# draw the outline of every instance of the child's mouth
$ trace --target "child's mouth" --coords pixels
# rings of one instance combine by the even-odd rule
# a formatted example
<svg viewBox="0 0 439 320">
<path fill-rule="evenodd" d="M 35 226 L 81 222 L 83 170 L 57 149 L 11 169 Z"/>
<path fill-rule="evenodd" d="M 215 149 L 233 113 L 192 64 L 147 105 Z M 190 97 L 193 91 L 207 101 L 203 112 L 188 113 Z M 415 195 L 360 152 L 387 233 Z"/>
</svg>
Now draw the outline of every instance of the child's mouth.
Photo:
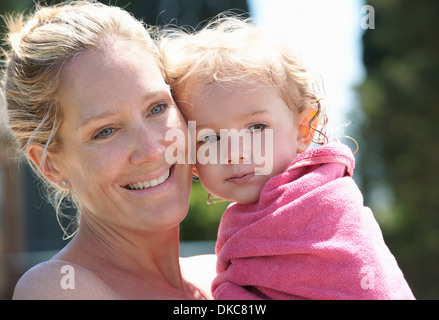
<svg viewBox="0 0 439 320">
<path fill-rule="evenodd" d="M 244 173 L 227 179 L 228 182 L 236 184 L 243 184 L 249 181 L 255 175 L 254 172 L 249 172 L 251 173 Z"/>
</svg>

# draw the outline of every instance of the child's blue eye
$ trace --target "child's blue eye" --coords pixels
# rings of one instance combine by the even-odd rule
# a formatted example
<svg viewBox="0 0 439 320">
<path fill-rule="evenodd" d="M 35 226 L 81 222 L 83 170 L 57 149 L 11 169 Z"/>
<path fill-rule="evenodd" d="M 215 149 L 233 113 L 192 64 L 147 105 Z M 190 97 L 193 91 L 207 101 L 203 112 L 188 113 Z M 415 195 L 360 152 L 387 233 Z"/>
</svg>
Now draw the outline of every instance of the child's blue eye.
<svg viewBox="0 0 439 320">
<path fill-rule="evenodd" d="M 249 129 L 250 132 L 261 132 L 265 129 L 266 125 L 264 124 L 257 124 L 250 126 Z"/>
<path fill-rule="evenodd" d="M 220 136 L 216 135 L 210 135 L 206 136 L 200 139 L 200 142 L 205 143 L 212 143 L 216 142 L 220 140 Z"/>
</svg>

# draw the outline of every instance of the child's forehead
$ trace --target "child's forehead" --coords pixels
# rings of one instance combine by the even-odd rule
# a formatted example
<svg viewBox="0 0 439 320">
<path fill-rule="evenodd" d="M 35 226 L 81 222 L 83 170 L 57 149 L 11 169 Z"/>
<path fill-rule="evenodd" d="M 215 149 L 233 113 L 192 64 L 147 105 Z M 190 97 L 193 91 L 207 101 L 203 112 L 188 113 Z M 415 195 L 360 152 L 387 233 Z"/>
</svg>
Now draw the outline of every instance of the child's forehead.
<svg viewBox="0 0 439 320">
<path fill-rule="evenodd" d="M 237 79 L 230 79 L 219 81 L 214 81 L 206 79 L 188 82 L 176 92 L 176 101 L 185 117 L 194 118 L 202 117 L 198 113 L 203 109 L 203 105 L 210 104 L 214 101 L 221 101 L 223 106 L 228 105 L 230 99 L 244 101 L 249 98 L 249 105 L 257 105 L 260 100 L 267 101 L 267 97 L 272 97 L 279 98 L 283 100 L 279 88 L 267 81 L 262 81 L 259 79 L 248 77 Z M 234 108 L 242 108 L 246 104 L 233 105 Z"/>
<path fill-rule="evenodd" d="M 195 79 L 187 83 L 180 91 L 180 96 L 192 97 L 191 100 L 216 94 L 220 91 L 225 93 L 230 92 L 230 93 L 251 94 L 257 92 L 262 92 L 261 90 L 278 90 L 270 81 L 249 76 L 238 76 L 219 79 L 212 78 L 200 79 Z"/>
<path fill-rule="evenodd" d="M 209 117 L 211 112 L 225 109 L 236 115 L 262 114 L 261 109 L 267 111 L 270 109 L 270 105 L 276 101 L 283 100 L 277 89 L 273 85 L 260 82 L 252 82 L 234 81 L 231 82 L 197 83 L 187 87 L 182 94 L 178 96 L 177 101 L 184 115 L 188 115 L 192 118 L 198 118 Z M 213 105 L 217 108 L 212 109 Z"/>
</svg>

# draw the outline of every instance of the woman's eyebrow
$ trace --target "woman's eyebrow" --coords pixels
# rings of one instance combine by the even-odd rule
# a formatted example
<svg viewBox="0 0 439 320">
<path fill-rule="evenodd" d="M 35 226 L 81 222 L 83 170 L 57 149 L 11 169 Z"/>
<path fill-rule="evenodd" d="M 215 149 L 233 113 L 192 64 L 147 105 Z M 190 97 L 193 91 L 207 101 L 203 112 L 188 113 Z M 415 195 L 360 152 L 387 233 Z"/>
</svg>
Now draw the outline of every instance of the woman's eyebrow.
<svg viewBox="0 0 439 320">
<path fill-rule="evenodd" d="M 119 112 L 120 112 L 120 108 L 114 107 L 115 108 L 110 108 L 110 110 L 97 114 L 86 117 L 79 122 L 79 128 L 86 126 L 88 123 L 102 119 L 114 116 Z M 165 87 L 161 89 L 153 90 L 152 90 L 145 94 L 141 99 L 142 103 L 146 102 L 155 98 L 159 96 L 166 95 L 170 93 L 168 86 Z"/>
<path fill-rule="evenodd" d="M 81 128 L 85 126 L 89 123 L 95 121 L 113 116 L 118 112 L 114 111 L 108 111 L 106 112 L 100 113 L 96 115 L 93 115 L 83 119 L 80 123 L 79 126 L 79 128 Z"/>
</svg>

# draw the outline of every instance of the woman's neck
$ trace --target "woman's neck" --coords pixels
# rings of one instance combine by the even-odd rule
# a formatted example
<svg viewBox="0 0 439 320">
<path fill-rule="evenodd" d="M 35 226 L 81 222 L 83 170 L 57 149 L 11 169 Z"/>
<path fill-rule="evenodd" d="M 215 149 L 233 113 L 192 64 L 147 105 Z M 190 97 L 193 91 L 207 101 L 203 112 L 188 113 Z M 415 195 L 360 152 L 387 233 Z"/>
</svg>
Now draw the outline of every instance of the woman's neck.
<svg viewBox="0 0 439 320">
<path fill-rule="evenodd" d="M 166 297 L 168 292 L 170 297 L 178 294 L 183 295 L 188 291 L 192 291 L 182 278 L 179 261 L 179 226 L 170 229 L 153 232 L 138 232 L 131 230 L 119 230 L 85 217 L 81 219 L 80 230 L 66 247 L 54 258 L 72 262 L 90 270 L 104 281 L 109 282 L 115 281 L 114 285 L 117 287 L 117 281 L 125 281 L 125 286 L 129 288 L 130 278 L 135 284 L 143 283 L 143 287 L 138 285 L 138 289 L 146 291 L 138 294 L 145 297 L 149 286 L 152 291 L 157 290 Z"/>
</svg>

